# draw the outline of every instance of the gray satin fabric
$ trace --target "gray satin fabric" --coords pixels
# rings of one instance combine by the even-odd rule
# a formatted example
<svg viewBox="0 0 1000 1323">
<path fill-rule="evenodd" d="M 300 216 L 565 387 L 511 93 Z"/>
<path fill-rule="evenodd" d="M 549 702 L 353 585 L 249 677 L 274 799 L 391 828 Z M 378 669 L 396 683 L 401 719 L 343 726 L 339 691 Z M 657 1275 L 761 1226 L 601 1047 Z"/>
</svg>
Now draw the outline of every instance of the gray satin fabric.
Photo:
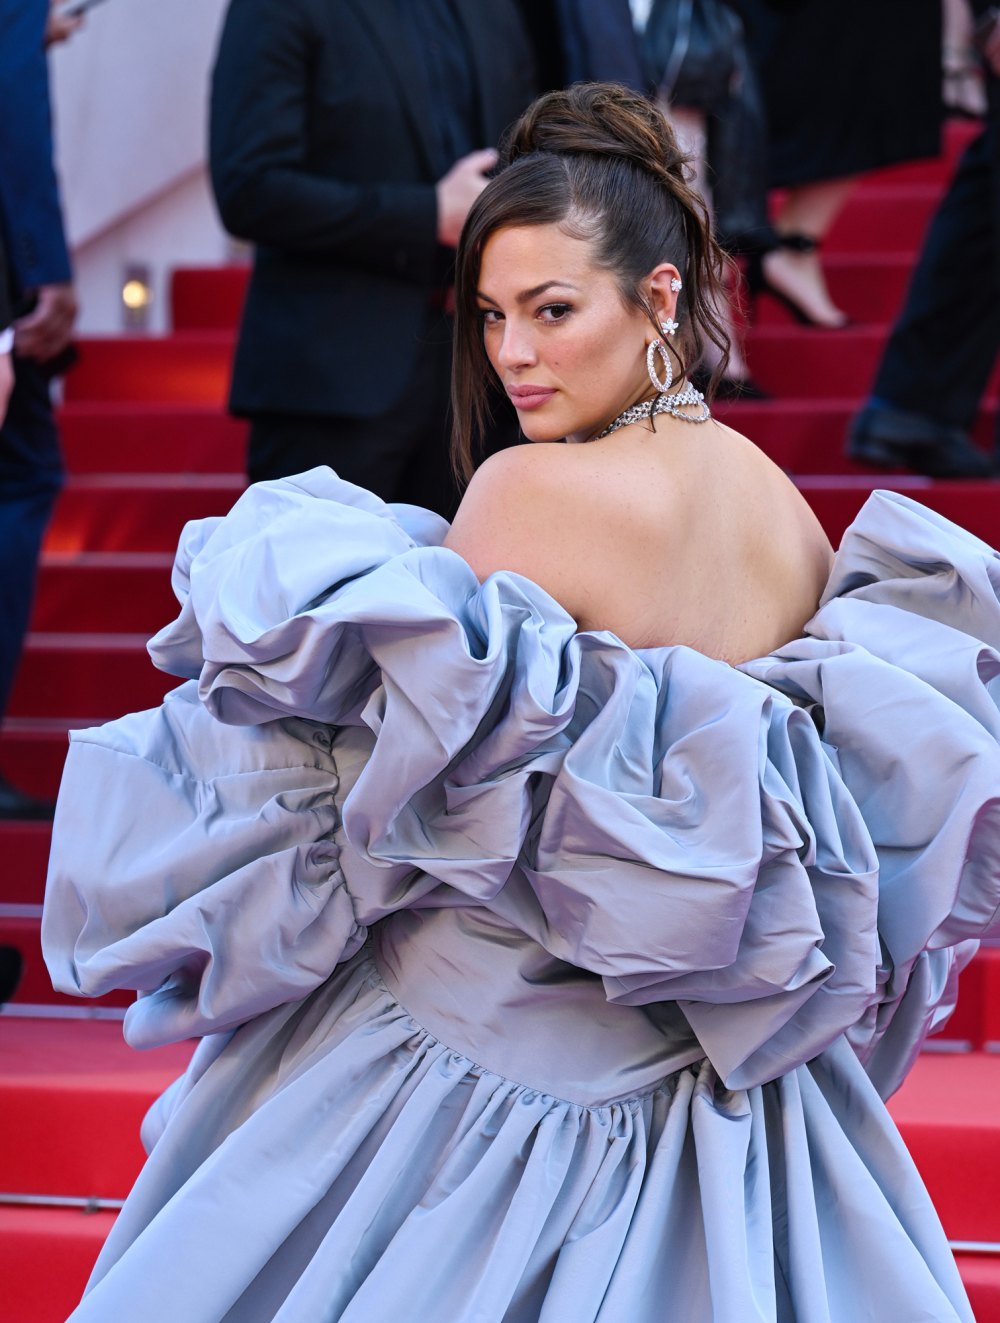
<svg viewBox="0 0 1000 1323">
<path fill-rule="evenodd" d="M 682 647 L 632 651 L 609 633 L 585 633 L 534 583 L 503 573 L 482 584 L 441 543 L 445 525 L 421 510 L 388 506 L 322 470 L 249 490 L 227 518 L 188 526 L 174 568 L 181 615 L 150 644 L 156 662 L 186 680 L 159 709 L 74 736 L 57 815 L 42 940 L 56 986 L 85 995 L 135 987 L 125 1033 L 137 1047 L 203 1034 L 191 1068 L 146 1118 L 151 1157 L 104 1250 L 75 1323 L 126 1317 L 198 1323 L 375 1319 L 632 1323 L 854 1323 L 865 1318 L 945 1323 L 972 1318 L 936 1216 L 882 1104 L 954 998 L 956 976 L 1000 906 L 999 566 L 990 548 L 905 498 L 876 493 L 847 536 L 807 637 L 736 670 Z"/>
</svg>

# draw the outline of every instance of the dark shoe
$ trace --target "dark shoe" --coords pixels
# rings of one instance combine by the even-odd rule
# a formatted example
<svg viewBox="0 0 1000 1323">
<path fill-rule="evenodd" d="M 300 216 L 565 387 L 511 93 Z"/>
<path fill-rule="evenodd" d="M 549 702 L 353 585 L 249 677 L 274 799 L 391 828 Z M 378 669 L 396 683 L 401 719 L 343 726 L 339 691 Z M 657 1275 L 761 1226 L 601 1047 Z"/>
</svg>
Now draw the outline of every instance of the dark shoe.
<svg viewBox="0 0 1000 1323">
<path fill-rule="evenodd" d="M 6 781 L 4 777 L 0 776 L 0 820 L 51 820 L 54 815 L 55 807 L 54 802 L 40 799 L 19 790 Z"/>
<path fill-rule="evenodd" d="M 20 952 L 16 948 L 9 946 L 0 946 L 0 1003 L 10 1000 L 14 993 L 20 980 L 23 966 L 23 959 Z"/>
<path fill-rule="evenodd" d="M 962 429 L 942 424 L 924 415 L 882 406 L 868 406 L 854 417 L 848 437 L 847 454 L 853 460 L 882 469 L 902 467 L 927 476 L 946 478 L 987 478 L 994 472 L 992 459 L 975 446 Z"/>
</svg>

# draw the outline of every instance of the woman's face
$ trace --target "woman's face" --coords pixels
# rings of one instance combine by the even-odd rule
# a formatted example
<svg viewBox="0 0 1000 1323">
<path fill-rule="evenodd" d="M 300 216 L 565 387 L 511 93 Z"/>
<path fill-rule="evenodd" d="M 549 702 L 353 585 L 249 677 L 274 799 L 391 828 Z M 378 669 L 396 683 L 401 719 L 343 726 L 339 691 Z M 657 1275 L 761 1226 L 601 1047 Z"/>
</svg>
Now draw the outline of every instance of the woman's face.
<svg viewBox="0 0 1000 1323">
<path fill-rule="evenodd" d="M 646 350 L 656 333 L 646 314 L 624 302 L 613 275 L 593 263 L 589 241 L 571 237 L 554 224 L 502 228 L 489 237 L 482 252 L 478 298 L 486 353 L 515 407 L 523 433 L 531 441 L 586 440 L 594 436 L 626 408 L 653 393 L 646 368 Z M 668 289 L 676 268 L 666 263 L 651 275 L 649 292 L 659 319 L 673 314 L 677 298 Z"/>
</svg>

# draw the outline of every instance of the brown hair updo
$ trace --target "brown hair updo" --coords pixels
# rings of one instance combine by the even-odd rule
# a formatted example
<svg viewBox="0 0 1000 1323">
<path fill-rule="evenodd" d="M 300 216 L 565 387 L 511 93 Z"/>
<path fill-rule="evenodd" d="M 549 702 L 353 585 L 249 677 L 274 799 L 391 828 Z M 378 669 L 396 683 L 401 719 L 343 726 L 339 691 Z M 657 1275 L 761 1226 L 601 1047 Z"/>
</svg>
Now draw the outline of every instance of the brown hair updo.
<svg viewBox="0 0 1000 1323">
<path fill-rule="evenodd" d="M 589 83 L 541 96 L 511 129 L 501 152 L 501 172 L 488 184 L 471 209 L 462 233 L 456 259 L 456 316 L 453 391 L 453 464 L 466 482 L 475 468 L 473 438 L 481 436 L 490 414 L 488 365 L 483 347 L 477 296 L 482 252 L 488 238 L 503 227 L 558 224 L 570 235 L 592 242 L 595 263 L 614 274 L 623 299 L 645 312 L 660 333 L 655 313 L 639 289 L 643 280 L 663 260 L 675 263 L 683 279 L 676 349 L 685 373 L 699 361 L 707 338 L 720 349 L 722 357 L 711 384 L 724 372 L 729 339 L 716 311 L 722 305 L 721 276 L 725 258 L 712 237 L 704 201 L 688 182 L 687 163 L 663 114 L 649 101 L 616 84 Z"/>
</svg>

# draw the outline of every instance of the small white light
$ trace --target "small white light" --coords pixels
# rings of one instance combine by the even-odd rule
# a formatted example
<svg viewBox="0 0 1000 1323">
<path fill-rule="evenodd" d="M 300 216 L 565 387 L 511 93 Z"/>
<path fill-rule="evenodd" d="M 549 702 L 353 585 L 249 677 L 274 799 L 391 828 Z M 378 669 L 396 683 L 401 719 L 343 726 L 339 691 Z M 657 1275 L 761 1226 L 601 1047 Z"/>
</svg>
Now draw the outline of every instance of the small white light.
<svg viewBox="0 0 1000 1323">
<path fill-rule="evenodd" d="M 133 311 L 145 308 L 150 303 L 151 293 L 148 287 L 138 279 L 130 279 L 124 285 L 122 291 L 122 299 L 127 309 Z"/>
<path fill-rule="evenodd" d="M 124 269 L 121 290 L 121 297 L 123 313 L 123 325 L 126 330 L 146 330 L 148 323 L 148 316 L 153 297 L 150 268 L 146 265 L 130 264 Z"/>
</svg>

